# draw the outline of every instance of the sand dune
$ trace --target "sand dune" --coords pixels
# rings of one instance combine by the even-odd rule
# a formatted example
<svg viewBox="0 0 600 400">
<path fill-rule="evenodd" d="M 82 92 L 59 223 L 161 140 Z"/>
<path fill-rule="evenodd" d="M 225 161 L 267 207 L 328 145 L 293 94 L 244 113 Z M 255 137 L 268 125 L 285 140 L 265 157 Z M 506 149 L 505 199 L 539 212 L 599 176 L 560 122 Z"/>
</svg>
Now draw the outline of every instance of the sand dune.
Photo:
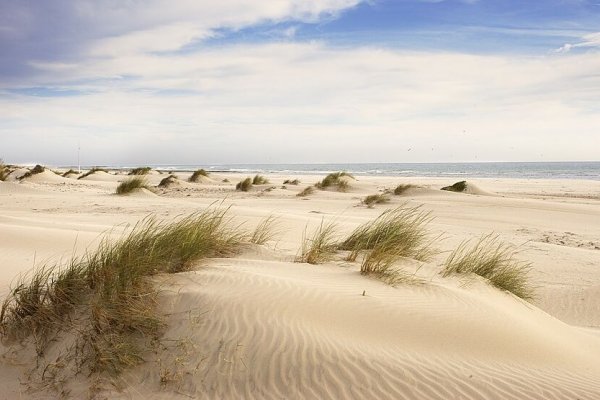
<svg viewBox="0 0 600 400">
<path fill-rule="evenodd" d="M 59 180 L 40 174 L 39 180 L 20 184 L 0 181 L 0 263 L 6 266 L 0 280 L 3 294 L 14 277 L 30 268 L 34 260 L 56 259 L 82 253 L 87 246 L 95 247 L 99 234 L 118 224 L 117 232 L 152 212 L 165 219 L 200 210 L 217 201 L 230 208 L 233 220 L 249 230 L 268 214 L 278 217 L 278 235 L 266 246 L 251 245 L 234 258 L 213 259 L 197 265 L 197 271 L 153 277 L 161 289 L 160 306 L 168 324 L 159 346 L 145 357 L 146 362 L 118 377 L 99 381 L 58 368 L 53 385 L 65 378 L 58 388 L 70 391 L 71 398 L 89 397 L 90 385 L 99 388 L 99 398 L 250 398 L 514 399 L 600 399 L 600 355 L 600 251 L 584 243 L 600 243 L 600 207 L 587 195 L 595 183 L 567 182 L 572 198 L 547 197 L 520 181 L 476 181 L 482 192 L 498 192 L 502 196 L 468 196 L 440 191 L 444 180 L 429 178 L 358 177 L 351 192 L 318 191 L 303 201 L 294 194 L 323 177 L 302 175 L 300 185 L 281 189 L 284 176 L 268 176 L 274 191 L 235 192 L 235 184 L 245 175 L 223 174 L 231 183 L 221 183 L 221 177 L 203 185 L 181 182 L 178 190 L 128 196 L 109 195 L 124 176 L 108 175 L 110 182 Z M 337 259 L 323 266 L 293 263 L 305 229 L 311 231 L 324 220 L 336 220 L 340 238 L 384 210 L 407 202 L 431 212 L 435 219 L 429 228 L 433 236 L 440 234 L 446 239 L 435 243 L 441 253 L 428 263 L 407 260 L 399 266 L 422 277 L 424 284 L 394 287 L 360 275 L 358 264 Z M 530 279 L 537 288 L 537 296 L 530 304 L 492 287 L 481 279 L 442 278 L 439 274 L 445 256 L 463 240 L 491 232 L 520 247 L 519 257 L 533 262 Z M 56 393 L 41 376 L 30 348 L 4 344 L 0 375 L 4 388 L 2 398 L 53 398 Z M 419 185 L 400 196 L 391 196 L 391 203 L 372 209 L 357 206 L 362 197 L 394 187 L 401 182 Z M 69 340 L 66 336 L 55 342 L 45 361 L 53 363 Z M 152 175 L 151 182 L 158 181 L 166 175 Z M 542 188 L 552 188 L 555 182 L 542 183 Z"/>
</svg>

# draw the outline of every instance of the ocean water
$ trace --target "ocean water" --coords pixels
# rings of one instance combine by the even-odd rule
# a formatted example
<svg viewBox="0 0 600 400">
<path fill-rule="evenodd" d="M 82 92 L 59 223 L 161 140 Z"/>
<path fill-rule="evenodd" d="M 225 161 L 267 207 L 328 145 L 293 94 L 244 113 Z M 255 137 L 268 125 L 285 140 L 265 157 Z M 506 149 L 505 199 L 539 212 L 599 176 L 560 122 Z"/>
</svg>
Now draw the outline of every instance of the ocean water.
<svg viewBox="0 0 600 400">
<path fill-rule="evenodd" d="M 379 175 L 383 176 L 424 177 L 488 178 L 558 179 L 583 179 L 600 180 L 600 162 L 491 162 L 489 163 L 375 163 L 321 164 L 244 164 L 154 165 L 153 167 L 161 170 L 190 171 L 201 168 L 214 172 L 226 172 L 259 173 L 266 174 L 270 173 L 301 174 L 325 174 L 337 171 L 345 171 L 357 175 Z"/>
</svg>

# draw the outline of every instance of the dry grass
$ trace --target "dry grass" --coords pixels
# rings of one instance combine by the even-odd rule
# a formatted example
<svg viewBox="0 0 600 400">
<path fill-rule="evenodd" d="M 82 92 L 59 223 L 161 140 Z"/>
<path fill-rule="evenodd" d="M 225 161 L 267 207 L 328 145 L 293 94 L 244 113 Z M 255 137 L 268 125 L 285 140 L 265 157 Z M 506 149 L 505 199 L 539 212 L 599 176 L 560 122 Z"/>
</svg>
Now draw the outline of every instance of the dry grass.
<svg viewBox="0 0 600 400">
<path fill-rule="evenodd" d="M 78 174 L 78 172 L 72 169 L 67 170 L 69 171 L 64 172 L 61 176 L 66 178 L 67 177 L 72 174 Z"/>
<path fill-rule="evenodd" d="M 362 204 L 363 204 L 369 207 L 373 207 L 373 205 L 377 204 L 381 204 L 390 202 L 390 198 L 387 195 L 383 194 L 373 194 L 375 195 L 370 195 L 366 197 L 362 200 Z"/>
<path fill-rule="evenodd" d="M 201 177 L 208 177 L 209 173 L 205 170 L 204 169 L 201 169 L 194 171 L 190 178 L 187 180 L 190 182 L 197 182 L 200 178 Z"/>
<path fill-rule="evenodd" d="M 318 264 L 331 260 L 337 249 L 336 234 L 336 225 L 332 222 L 325 224 L 323 220 L 318 228 L 309 238 L 304 230 L 302 241 L 302 246 L 300 250 L 300 255 L 296 257 L 295 262 L 300 262 L 312 264 Z"/>
<path fill-rule="evenodd" d="M 305 197 L 310 195 L 313 194 L 315 190 L 313 186 L 308 186 L 300 192 L 296 194 L 296 196 L 301 197 Z"/>
<path fill-rule="evenodd" d="M 324 190 L 330 187 L 336 187 L 338 191 L 345 192 L 349 190 L 350 186 L 346 180 L 340 179 L 343 177 L 347 177 L 353 179 L 355 178 L 352 175 L 346 172 L 335 172 L 337 173 L 332 173 L 328 175 L 322 180 L 314 185 L 319 189 Z"/>
<path fill-rule="evenodd" d="M 408 190 L 412 188 L 415 188 L 416 186 L 412 184 L 400 184 L 394 189 L 393 194 L 396 195 L 401 195 L 405 193 Z"/>
<path fill-rule="evenodd" d="M 293 185 L 299 185 L 300 181 L 297 179 L 292 180 L 288 179 L 286 179 L 285 181 L 284 179 L 283 185 L 288 185 L 286 184 Z"/>
<path fill-rule="evenodd" d="M 21 180 L 25 179 L 37 174 L 42 173 L 45 171 L 45 167 L 44 167 L 40 165 L 36 165 L 35 167 L 17 179 Z"/>
<path fill-rule="evenodd" d="M 167 188 L 172 185 L 176 183 L 177 183 L 177 179 L 178 179 L 176 175 L 169 175 L 169 176 L 162 179 L 158 185 L 158 187 L 163 188 Z"/>
<path fill-rule="evenodd" d="M 252 180 L 252 184 L 255 185 L 267 184 L 269 183 L 268 179 L 263 176 L 256 174 Z"/>
<path fill-rule="evenodd" d="M 139 167 L 131 170 L 128 175 L 147 175 L 153 169 L 150 167 Z"/>
<path fill-rule="evenodd" d="M 9 169 L 4 163 L 2 159 L 0 159 L 0 181 L 5 181 L 9 174 Z"/>
<path fill-rule="evenodd" d="M 4 301 L 0 313 L 0 333 L 3 340 L 22 340 L 29 337 L 35 338 L 37 355 L 41 356 L 54 334 L 66 331 L 77 336 L 76 346 L 71 350 L 79 365 L 86 365 L 90 372 L 106 372 L 118 374 L 126 368 L 140 363 L 144 354 L 148 349 L 148 339 L 159 336 L 163 323 L 156 309 L 157 290 L 147 278 L 158 273 L 174 273 L 190 269 L 201 258 L 231 255 L 236 249 L 243 237 L 236 228 L 231 226 L 225 210 L 211 209 L 182 218 L 170 223 L 159 222 L 150 217 L 143 220 L 119 240 L 113 242 L 107 235 L 96 251 L 72 260 L 65 266 L 42 267 L 20 281 Z"/>
<path fill-rule="evenodd" d="M 464 242 L 450 254 L 444 265 L 442 273 L 444 277 L 455 274 L 461 275 L 470 274 L 476 274 L 488 280 L 490 284 L 502 290 L 510 292 L 523 299 L 528 300 L 534 298 L 534 289 L 527 280 L 531 267 L 530 263 L 515 259 L 516 251 L 514 247 L 501 242 L 497 236 L 491 235 L 485 235 L 473 244 L 469 241 Z"/>
<path fill-rule="evenodd" d="M 270 215 L 262 220 L 257 226 L 250 237 L 249 241 L 255 244 L 262 245 L 271 240 L 277 235 L 277 217 Z"/>
<path fill-rule="evenodd" d="M 122 195 L 130 193 L 136 190 L 143 189 L 152 190 L 147 183 L 143 178 L 135 178 L 131 178 L 124 181 L 119 184 L 116 189 L 116 194 Z"/>
<path fill-rule="evenodd" d="M 462 192 L 466 191 L 467 187 L 467 182 L 465 181 L 459 181 L 461 182 L 457 182 L 450 186 L 447 186 L 440 189 L 442 190 L 456 192 Z"/>
<path fill-rule="evenodd" d="M 108 170 L 101 168 L 94 167 L 79 177 L 77 178 L 80 179 L 81 179 L 91 175 L 97 172 L 104 172 L 108 173 Z"/>
<path fill-rule="evenodd" d="M 245 179 L 237 183 L 236 188 L 236 190 L 245 192 L 249 191 L 252 187 L 253 186 L 252 179 L 248 177 L 248 178 Z"/>
<path fill-rule="evenodd" d="M 401 284 L 413 284 L 423 282 L 412 274 L 410 274 L 396 266 L 399 260 L 405 257 L 402 247 L 397 246 L 394 239 L 391 238 L 387 240 L 376 244 L 373 249 L 366 254 L 362 261 L 360 270 L 361 274 L 373 277 L 393 286 Z"/>
<path fill-rule="evenodd" d="M 387 210 L 374 220 L 366 223 L 355 229 L 345 241 L 340 244 L 340 249 L 350 251 L 349 261 L 353 261 L 361 251 L 372 250 L 381 245 L 394 248 L 398 257 L 405 257 L 423 261 L 429 260 L 434 253 L 431 246 L 432 240 L 426 230 L 426 226 L 432 219 L 430 213 L 422 211 L 420 206 L 410 208 L 405 204 L 396 208 Z"/>
</svg>

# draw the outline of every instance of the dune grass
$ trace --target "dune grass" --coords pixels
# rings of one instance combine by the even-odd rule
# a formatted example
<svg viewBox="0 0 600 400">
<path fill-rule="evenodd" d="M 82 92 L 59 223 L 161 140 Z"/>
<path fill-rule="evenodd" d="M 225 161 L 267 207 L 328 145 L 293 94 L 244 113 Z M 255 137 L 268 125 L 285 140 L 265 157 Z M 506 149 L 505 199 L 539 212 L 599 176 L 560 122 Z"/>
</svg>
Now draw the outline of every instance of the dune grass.
<svg viewBox="0 0 600 400">
<path fill-rule="evenodd" d="M 336 225 L 332 222 L 326 223 L 322 220 L 318 228 L 308 238 L 306 230 L 303 232 L 302 245 L 300 250 L 300 254 L 296 257 L 295 262 L 299 262 L 313 264 L 319 264 L 331 260 L 337 250 L 336 231 Z"/>
<path fill-rule="evenodd" d="M 45 171 L 45 167 L 38 164 L 33 168 L 24 174 L 20 177 L 17 179 L 22 180 L 31 177 L 34 175 L 41 173 L 42 173 Z"/>
<path fill-rule="evenodd" d="M 127 174 L 130 175 L 145 175 L 149 174 L 152 169 L 151 167 L 136 167 L 138 168 L 134 168 Z"/>
<path fill-rule="evenodd" d="M 236 184 L 236 190 L 239 191 L 247 192 L 251 189 L 253 185 L 252 180 L 253 179 L 249 177 L 241 181 Z"/>
<path fill-rule="evenodd" d="M 324 190 L 330 187 L 336 187 L 338 191 L 344 192 L 349 190 L 350 186 L 346 180 L 340 179 L 343 177 L 348 177 L 354 179 L 353 175 L 343 171 L 329 174 L 322 180 L 314 185 L 320 190 Z"/>
<path fill-rule="evenodd" d="M 367 196 L 360 202 L 365 205 L 369 207 L 373 207 L 373 205 L 378 204 L 388 203 L 390 202 L 390 198 L 385 194 L 375 194 Z"/>
<path fill-rule="evenodd" d="M 119 184 L 116 189 L 116 194 L 121 195 L 127 194 L 139 189 L 144 189 L 151 190 L 148 184 L 143 178 L 139 178 L 135 177 L 136 178 L 131 178 L 124 181 Z"/>
<path fill-rule="evenodd" d="M 298 197 L 305 197 L 310 195 L 314 193 L 315 191 L 314 187 L 312 186 L 308 186 L 300 192 L 295 195 Z"/>
<path fill-rule="evenodd" d="M 251 235 L 249 241 L 255 244 L 262 245 L 271 240 L 277 235 L 277 216 L 269 215 L 260 222 L 254 230 Z"/>
<path fill-rule="evenodd" d="M 404 204 L 396 208 L 387 210 L 377 218 L 358 227 L 339 245 L 340 249 L 350 251 L 349 260 L 353 262 L 361 251 L 372 250 L 379 245 L 385 245 L 385 249 L 393 247 L 397 257 L 405 257 L 423 261 L 429 260 L 434 253 L 431 246 L 432 240 L 426 230 L 426 226 L 432 219 L 429 212 L 422 211 L 421 206 L 411 207 Z"/>
<path fill-rule="evenodd" d="M 405 193 L 408 190 L 412 188 L 415 188 L 416 186 L 412 184 L 400 184 L 393 190 L 393 194 L 396 195 L 401 195 Z"/>
<path fill-rule="evenodd" d="M 267 184 L 269 183 L 268 179 L 263 176 L 256 174 L 252 180 L 252 184 L 255 185 Z"/>
<path fill-rule="evenodd" d="M 8 168 L 4 163 L 2 159 L 0 159 L 0 181 L 5 181 L 9 174 L 10 173 Z"/>
<path fill-rule="evenodd" d="M 510 292 L 523 299 L 530 300 L 534 298 L 534 288 L 529 282 L 530 263 L 515 259 L 516 252 L 515 248 L 508 244 L 501 242 L 498 236 L 490 234 L 482 237 L 473 244 L 471 241 L 465 241 L 456 249 L 452 252 L 445 262 L 442 274 L 445 278 L 450 275 L 464 275 L 473 274 L 478 275 L 488 280 L 490 284 L 502 290 Z"/>
<path fill-rule="evenodd" d="M 377 243 L 372 250 L 368 251 L 362 260 L 360 271 L 362 275 L 371 276 L 393 286 L 401 284 L 413 284 L 423 282 L 412 274 L 408 273 L 397 266 L 398 261 L 405 257 L 404 249 L 400 246 L 397 246 L 396 241 L 392 238 L 388 238 L 387 240 Z"/>
<path fill-rule="evenodd" d="M 0 335 L 4 341 L 20 341 L 30 337 L 35 340 L 37 353 L 41 358 L 51 340 L 62 331 L 76 336 L 75 346 L 69 349 L 78 364 L 87 366 L 90 372 L 120 373 L 126 368 L 140 363 L 149 346 L 148 339 L 159 337 L 163 322 L 156 308 L 157 289 L 147 278 L 158 273 L 175 273 L 191 269 L 196 261 L 204 258 L 228 256 L 235 252 L 245 235 L 232 225 L 225 208 L 208 210 L 177 219 L 173 222 L 160 222 L 151 217 L 144 219 L 118 240 L 114 241 L 107 235 L 101 242 L 97 250 L 72 259 L 65 265 L 45 266 L 22 278 L 3 302 L 0 312 Z"/>
<path fill-rule="evenodd" d="M 97 172 L 103 172 L 108 173 L 108 170 L 107 170 L 103 168 L 94 167 L 79 177 L 78 178 L 78 179 L 82 179 L 93 174 Z"/>
<path fill-rule="evenodd" d="M 175 175 L 170 175 L 162 179 L 158 185 L 158 187 L 163 188 L 167 188 L 177 182 L 178 177 Z"/>
<path fill-rule="evenodd" d="M 73 169 L 69 169 L 68 171 L 64 172 L 61 176 L 66 178 L 67 177 L 72 174 L 78 174 L 78 172 Z"/>
<path fill-rule="evenodd" d="M 286 179 L 285 181 L 284 179 L 283 185 L 288 185 L 286 184 L 293 185 L 299 185 L 300 181 L 297 179 L 292 180 L 288 179 Z"/>
<path fill-rule="evenodd" d="M 459 181 L 450 186 L 447 186 L 440 189 L 446 191 L 458 192 L 462 192 L 466 191 L 467 187 L 467 182 L 465 181 Z"/>
<path fill-rule="evenodd" d="M 197 182 L 200 178 L 201 177 L 207 177 L 210 175 L 209 174 L 206 170 L 202 169 L 195 170 L 188 180 L 190 182 Z"/>
</svg>

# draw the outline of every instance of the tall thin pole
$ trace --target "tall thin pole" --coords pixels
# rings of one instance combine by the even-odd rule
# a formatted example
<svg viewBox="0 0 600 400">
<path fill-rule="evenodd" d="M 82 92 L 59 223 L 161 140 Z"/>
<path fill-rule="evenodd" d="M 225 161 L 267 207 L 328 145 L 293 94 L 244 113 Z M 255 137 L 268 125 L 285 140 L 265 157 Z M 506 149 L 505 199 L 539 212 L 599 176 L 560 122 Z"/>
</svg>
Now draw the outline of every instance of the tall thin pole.
<svg viewBox="0 0 600 400">
<path fill-rule="evenodd" d="M 81 171 L 80 156 L 80 142 L 78 142 L 78 172 L 80 175 Z"/>
</svg>

